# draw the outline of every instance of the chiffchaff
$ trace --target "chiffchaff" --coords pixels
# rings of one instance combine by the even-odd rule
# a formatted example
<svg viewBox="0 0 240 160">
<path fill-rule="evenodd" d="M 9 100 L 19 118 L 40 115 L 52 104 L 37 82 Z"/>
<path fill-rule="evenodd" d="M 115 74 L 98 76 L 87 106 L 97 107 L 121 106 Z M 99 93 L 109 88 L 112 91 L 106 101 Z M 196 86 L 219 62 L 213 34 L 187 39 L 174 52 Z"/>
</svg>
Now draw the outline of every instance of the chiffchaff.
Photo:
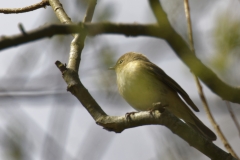
<svg viewBox="0 0 240 160">
<path fill-rule="evenodd" d="M 216 140 L 216 135 L 199 120 L 189 108 L 186 103 L 195 111 L 199 111 L 196 106 L 185 91 L 171 78 L 161 69 L 156 65 L 149 61 L 144 55 L 137 53 L 133 52 L 129 52 L 120 57 L 117 62 L 115 66 L 110 68 L 115 70 L 117 77 L 117 83 L 119 92 L 124 99 L 135 109 L 139 111 L 144 111 L 153 109 L 153 104 L 160 102 L 162 104 L 167 105 L 168 110 L 174 114 L 174 115 L 183 120 L 190 126 L 194 129 L 199 132 L 205 137 L 210 140 Z M 182 99 L 178 96 L 181 95 Z"/>
</svg>

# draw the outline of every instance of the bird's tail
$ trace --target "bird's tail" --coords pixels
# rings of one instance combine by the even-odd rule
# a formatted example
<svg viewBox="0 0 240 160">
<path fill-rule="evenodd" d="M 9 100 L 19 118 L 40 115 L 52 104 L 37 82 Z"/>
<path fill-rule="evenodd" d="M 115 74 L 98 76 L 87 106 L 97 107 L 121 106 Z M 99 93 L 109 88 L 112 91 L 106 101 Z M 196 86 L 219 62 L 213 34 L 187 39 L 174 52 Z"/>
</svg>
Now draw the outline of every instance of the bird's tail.
<svg viewBox="0 0 240 160">
<path fill-rule="evenodd" d="M 191 126 L 191 127 L 197 131 L 200 131 L 198 132 L 202 133 L 203 136 L 212 141 L 216 140 L 217 138 L 215 134 L 216 133 L 214 133 L 206 126 L 192 113 L 191 115 L 195 117 L 192 117 L 192 119 L 194 122 L 194 124 L 190 123 L 187 122 L 187 124 Z"/>
</svg>

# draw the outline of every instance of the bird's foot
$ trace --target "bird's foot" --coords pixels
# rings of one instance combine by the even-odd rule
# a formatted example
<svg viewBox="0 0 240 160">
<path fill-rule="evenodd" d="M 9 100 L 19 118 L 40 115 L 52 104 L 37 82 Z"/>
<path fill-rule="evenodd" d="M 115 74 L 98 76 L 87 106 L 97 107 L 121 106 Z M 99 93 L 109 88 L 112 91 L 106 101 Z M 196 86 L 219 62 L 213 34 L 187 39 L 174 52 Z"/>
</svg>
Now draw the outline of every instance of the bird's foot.
<svg viewBox="0 0 240 160">
<path fill-rule="evenodd" d="M 149 111 L 152 116 L 153 114 L 153 112 L 157 110 L 161 113 L 163 113 L 165 109 L 168 105 L 167 104 L 163 104 L 160 102 L 156 102 L 158 103 L 154 103 L 152 104 L 153 106 Z"/>
<path fill-rule="evenodd" d="M 135 115 L 134 114 L 139 112 L 129 112 L 125 114 L 125 116 L 127 120 L 131 120 L 131 115 Z"/>
</svg>

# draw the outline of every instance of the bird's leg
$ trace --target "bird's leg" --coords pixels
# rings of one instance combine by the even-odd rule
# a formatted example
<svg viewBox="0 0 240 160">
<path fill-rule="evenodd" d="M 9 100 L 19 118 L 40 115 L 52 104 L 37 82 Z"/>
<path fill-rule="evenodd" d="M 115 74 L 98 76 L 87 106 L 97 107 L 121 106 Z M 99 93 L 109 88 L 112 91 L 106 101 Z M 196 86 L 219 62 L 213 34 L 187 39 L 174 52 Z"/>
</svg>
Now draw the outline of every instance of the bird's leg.
<svg viewBox="0 0 240 160">
<path fill-rule="evenodd" d="M 152 116 L 154 114 L 152 113 L 156 110 L 157 110 L 161 113 L 163 113 L 165 109 L 168 105 L 167 104 L 163 104 L 160 102 L 156 102 L 158 103 L 153 103 L 152 106 L 153 106 L 149 111 Z"/>
<path fill-rule="evenodd" d="M 131 120 L 131 115 L 135 115 L 134 114 L 139 112 L 129 112 L 125 114 L 125 116 L 127 120 Z"/>
</svg>

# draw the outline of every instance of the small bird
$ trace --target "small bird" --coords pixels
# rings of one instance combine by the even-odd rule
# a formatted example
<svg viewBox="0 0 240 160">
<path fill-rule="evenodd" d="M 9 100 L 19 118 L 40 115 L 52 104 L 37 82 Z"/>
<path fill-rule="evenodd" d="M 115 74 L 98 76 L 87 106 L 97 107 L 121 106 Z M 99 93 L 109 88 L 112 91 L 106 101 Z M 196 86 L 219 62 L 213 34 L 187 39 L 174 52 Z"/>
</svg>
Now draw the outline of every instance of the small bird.
<svg viewBox="0 0 240 160">
<path fill-rule="evenodd" d="M 179 118 L 181 119 L 194 129 L 202 134 L 206 138 L 212 141 L 217 139 L 216 135 L 197 118 L 187 105 L 188 104 L 193 110 L 197 112 L 199 111 L 197 107 L 189 97 L 187 93 L 171 78 L 160 68 L 156 65 L 148 60 L 144 55 L 134 52 L 130 52 L 121 56 L 118 60 L 114 67 L 109 68 L 114 69 L 116 73 L 117 79 L 118 90 L 121 95 L 132 107 L 138 111 L 145 111 L 153 109 L 153 104 L 157 103 L 166 104 L 169 111 Z"/>
</svg>

